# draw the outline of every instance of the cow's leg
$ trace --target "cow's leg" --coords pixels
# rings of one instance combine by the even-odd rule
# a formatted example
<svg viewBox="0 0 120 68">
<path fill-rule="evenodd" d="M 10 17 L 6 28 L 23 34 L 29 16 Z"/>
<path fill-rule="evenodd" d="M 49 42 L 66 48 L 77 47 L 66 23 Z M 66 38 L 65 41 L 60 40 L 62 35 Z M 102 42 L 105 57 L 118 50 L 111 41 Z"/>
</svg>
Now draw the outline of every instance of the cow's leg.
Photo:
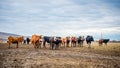
<svg viewBox="0 0 120 68">
<path fill-rule="evenodd" d="M 77 47 L 77 42 L 75 42 L 75 47 Z"/>
<path fill-rule="evenodd" d="M 101 46 L 100 42 L 99 45 L 100 46 Z"/>
<path fill-rule="evenodd" d="M 36 44 L 34 43 L 33 42 L 34 48 L 36 48 Z"/>
<path fill-rule="evenodd" d="M 60 45 L 61 44 L 57 44 L 56 47 L 56 49 L 59 49 Z"/>
<path fill-rule="evenodd" d="M 104 44 L 107 45 L 107 43 Z"/>
<path fill-rule="evenodd" d="M 59 49 L 59 45 L 60 44 L 56 45 L 56 49 Z"/>
<path fill-rule="evenodd" d="M 9 41 L 9 47 L 7 48 L 11 49 L 10 48 L 11 43 Z"/>
<path fill-rule="evenodd" d="M 74 42 L 75 48 L 76 46 L 76 42 Z"/>
<path fill-rule="evenodd" d="M 39 48 L 40 47 L 41 49 L 41 42 L 37 42 L 37 48 Z"/>
<path fill-rule="evenodd" d="M 65 49 L 65 45 L 63 41 L 62 45 Z M 61 47 L 61 46 L 60 45 L 60 47 Z"/>
<path fill-rule="evenodd" d="M 79 42 L 79 47 L 81 47 L 81 42 Z"/>
<path fill-rule="evenodd" d="M 71 48 L 73 46 L 73 42 L 71 42 Z"/>
<path fill-rule="evenodd" d="M 52 42 L 52 51 L 54 48 L 54 44 Z"/>
<path fill-rule="evenodd" d="M 60 43 L 59 46 L 60 49 L 62 47 L 62 43 Z"/>
<path fill-rule="evenodd" d="M 76 47 L 75 41 L 74 43 L 74 47 Z"/>
<path fill-rule="evenodd" d="M 36 45 L 34 45 L 34 48 L 36 48 Z"/>
<path fill-rule="evenodd" d="M 52 48 L 52 43 L 50 41 L 50 51 Z"/>
<path fill-rule="evenodd" d="M 75 47 L 75 42 L 73 42 L 73 47 Z"/>
<path fill-rule="evenodd" d="M 39 48 L 39 46 L 36 42 L 36 48 Z"/>
<path fill-rule="evenodd" d="M 60 43 L 58 46 L 58 49 L 60 49 L 61 45 Z"/>
<path fill-rule="evenodd" d="M 74 47 L 76 47 L 76 42 L 74 40 Z"/>
<path fill-rule="evenodd" d="M 63 45 L 65 49 L 65 43 L 63 41 Z"/>
<path fill-rule="evenodd" d="M 77 46 L 77 41 L 76 43 L 76 48 Z"/>
<path fill-rule="evenodd" d="M 81 47 L 83 47 L 83 41 L 81 41 Z"/>
<path fill-rule="evenodd" d="M 44 48 L 46 48 L 46 41 L 44 41 L 43 44 Z"/>
<path fill-rule="evenodd" d="M 55 46 L 55 50 L 57 50 L 58 46 L 57 44 L 53 45 Z"/>
<path fill-rule="evenodd" d="M 91 42 L 88 43 L 88 48 L 91 48 Z"/>
<path fill-rule="evenodd" d="M 61 47 L 61 44 L 63 43 L 60 43 L 59 47 Z"/>
<path fill-rule="evenodd" d="M 50 44 L 50 48 L 49 48 L 51 51 L 51 42 Z"/>
<path fill-rule="evenodd" d="M 89 49 L 90 44 L 89 46 L 89 43 L 87 43 Z"/>
<path fill-rule="evenodd" d="M 27 44 L 30 44 L 28 42 L 27 40 Z"/>
<path fill-rule="evenodd" d="M 66 47 L 68 47 L 68 43 L 66 43 Z"/>
<path fill-rule="evenodd" d="M 37 47 L 36 42 L 34 45 L 35 50 Z"/>
<path fill-rule="evenodd" d="M 66 47 L 68 47 L 68 43 L 66 43 Z"/>
<path fill-rule="evenodd" d="M 76 43 L 77 47 L 79 47 L 79 45 L 80 44 Z"/>
<path fill-rule="evenodd" d="M 77 43 L 77 44 L 79 48 L 79 43 Z"/>
<path fill-rule="evenodd" d="M 73 42 L 71 40 L 71 48 L 73 46 Z"/>
<path fill-rule="evenodd" d="M 62 47 L 62 43 L 60 43 L 59 47 Z"/>
<path fill-rule="evenodd" d="M 38 45 L 39 47 L 38 43 L 35 43 L 35 47 L 38 48 L 39 48 Z"/>
<path fill-rule="evenodd" d="M 74 41 L 72 46 L 73 48 L 74 46 Z"/>
<path fill-rule="evenodd" d="M 102 43 L 99 43 L 99 46 L 102 46 Z"/>
<path fill-rule="evenodd" d="M 80 46 L 78 41 L 78 48 Z"/>
<path fill-rule="evenodd" d="M 73 47 L 75 47 L 75 43 L 73 41 Z"/>
<path fill-rule="evenodd" d="M 17 47 L 15 48 L 18 48 L 18 41 L 17 43 Z"/>
<path fill-rule="evenodd" d="M 82 47 L 82 42 L 80 42 L 80 47 Z"/>
<path fill-rule="evenodd" d="M 80 41 L 78 41 L 78 47 L 82 46 L 81 45 Z"/>
<path fill-rule="evenodd" d="M 41 49 L 42 42 L 40 42 L 40 47 Z"/>
<path fill-rule="evenodd" d="M 70 42 L 68 42 L 68 48 L 70 46 Z"/>
<path fill-rule="evenodd" d="M 74 47 L 74 43 L 72 41 L 72 46 L 70 47 Z"/>
<path fill-rule="evenodd" d="M 38 49 L 40 47 L 41 49 L 41 42 L 37 41 L 39 42 L 36 43 Z"/>
<path fill-rule="evenodd" d="M 69 43 L 68 41 L 66 47 L 69 47 Z"/>
<path fill-rule="evenodd" d="M 65 47 L 69 46 L 68 45 L 66 41 L 66 46 Z"/>
<path fill-rule="evenodd" d="M 83 48 L 83 41 L 81 45 Z"/>
</svg>

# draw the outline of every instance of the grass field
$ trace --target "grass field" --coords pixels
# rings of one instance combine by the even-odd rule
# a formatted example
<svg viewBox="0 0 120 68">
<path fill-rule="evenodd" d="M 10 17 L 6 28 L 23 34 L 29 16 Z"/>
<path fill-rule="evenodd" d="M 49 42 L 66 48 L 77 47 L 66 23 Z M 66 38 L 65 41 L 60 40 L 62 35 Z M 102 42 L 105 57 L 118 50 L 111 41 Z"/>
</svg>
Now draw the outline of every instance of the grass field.
<svg viewBox="0 0 120 68">
<path fill-rule="evenodd" d="M 84 47 L 65 47 L 67 48 L 62 47 L 58 50 L 49 50 L 49 45 L 46 49 L 44 48 L 34 49 L 33 45 L 29 44 L 28 46 L 27 44 L 19 45 L 19 49 L 18 47 L 17 49 L 15 44 L 11 45 L 11 47 L 12 48 L 8 49 L 8 45 L 5 43 L 1 43 L 0 46 L 0 68 L 120 68 L 120 43 L 108 43 L 108 45 L 99 46 L 98 43 L 94 42 L 93 41 L 91 48 L 88 48 L 86 43 L 85 45 L 84 43 Z"/>
</svg>

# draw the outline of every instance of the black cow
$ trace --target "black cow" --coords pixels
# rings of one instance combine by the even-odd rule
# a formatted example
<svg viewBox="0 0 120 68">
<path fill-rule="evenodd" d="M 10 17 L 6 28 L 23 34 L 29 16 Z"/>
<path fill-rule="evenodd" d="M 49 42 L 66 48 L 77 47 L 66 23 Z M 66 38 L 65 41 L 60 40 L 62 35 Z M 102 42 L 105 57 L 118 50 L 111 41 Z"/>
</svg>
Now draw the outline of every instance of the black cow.
<svg viewBox="0 0 120 68">
<path fill-rule="evenodd" d="M 86 38 L 86 41 L 89 46 L 90 49 L 91 45 L 90 47 L 91 44 L 91 41 L 95 41 L 94 40 L 93 36 L 89 36 L 89 34 Z"/>
<path fill-rule="evenodd" d="M 110 40 L 111 39 L 102 39 L 102 42 L 105 43 L 106 46 L 107 44 Z"/>
<path fill-rule="evenodd" d="M 58 49 L 60 45 L 61 41 L 61 37 L 52 37 L 44 36 L 43 46 L 46 48 L 45 43 L 46 45 L 46 42 L 50 44 L 50 49 L 54 50 L 52 49 Z"/>
<path fill-rule="evenodd" d="M 26 40 L 24 40 L 24 44 L 26 44 Z"/>
<path fill-rule="evenodd" d="M 46 36 L 45 37 L 44 35 L 43 40 L 44 38 L 43 45 L 46 49 L 46 42 L 49 43 L 50 43 L 50 37 Z"/>
<path fill-rule="evenodd" d="M 26 39 L 27 44 L 29 44 L 30 40 L 31 39 L 27 38 Z"/>
<path fill-rule="evenodd" d="M 83 37 L 79 36 L 77 40 L 78 42 L 78 46 L 83 47 L 84 37 L 83 35 Z"/>
</svg>

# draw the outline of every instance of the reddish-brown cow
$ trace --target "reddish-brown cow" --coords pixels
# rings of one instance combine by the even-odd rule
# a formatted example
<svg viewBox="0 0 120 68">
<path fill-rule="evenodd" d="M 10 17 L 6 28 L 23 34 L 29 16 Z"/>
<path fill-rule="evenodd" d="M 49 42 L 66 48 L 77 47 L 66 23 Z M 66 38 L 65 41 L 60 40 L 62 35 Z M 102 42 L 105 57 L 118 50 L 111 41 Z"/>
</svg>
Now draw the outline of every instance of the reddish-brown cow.
<svg viewBox="0 0 120 68">
<path fill-rule="evenodd" d="M 39 45 L 41 49 L 40 42 L 40 41 L 42 37 L 41 35 L 34 35 L 36 34 L 32 35 L 31 42 L 34 46 L 34 48 L 39 48 Z"/>
<path fill-rule="evenodd" d="M 15 37 L 9 36 L 8 39 L 8 41 L 7 41 L 9 45 L 9 49 L 12 42 L 13 43 L 17 43 L 17 47 L 15 48 L 18 48 L 18 45 L 19 43 L 24 41 L 24 37 L 23 36 L 19 37 Z"/>
</svg>

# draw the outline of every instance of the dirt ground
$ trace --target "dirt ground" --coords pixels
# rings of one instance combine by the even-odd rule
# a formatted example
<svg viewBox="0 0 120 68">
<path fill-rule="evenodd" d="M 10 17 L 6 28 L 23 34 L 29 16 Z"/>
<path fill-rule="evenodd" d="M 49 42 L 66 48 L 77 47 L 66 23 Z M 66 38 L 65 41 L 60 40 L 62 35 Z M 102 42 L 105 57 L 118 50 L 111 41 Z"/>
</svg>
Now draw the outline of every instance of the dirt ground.
<svg viewBox="0 0 120 68">
<path fill-rule="evenodd" d="M 92 43 L 92 48 L 85 47 L 87 46 L 85 43 L 84 47 L 68 47 L 66 48 L 62 47 L 58 50 L 51 50 L 48 48 L 42 48 L 34 49 L 33 45 L 29 44 L 28 46 L 27 44 L 19 45 L 19 49 L 18 47 L 17 49 L 15 44 L 12 44 L 10 49 L 9 50 L 7 44 L 0 43 L 0 68 L 120 68 L 120 43 L 114 43 L 116 44 L 111 43 L 106 46 L 97 46 L 97 44 L 96 43 Z M 114 45 L 113 50 L 111 49 L 110 50 L 108 49 L 105 50 L 105 48 L 109 48 L 113 45 Z M 100 48 L 102 49 L 99 49 Z"/>
</svg>

